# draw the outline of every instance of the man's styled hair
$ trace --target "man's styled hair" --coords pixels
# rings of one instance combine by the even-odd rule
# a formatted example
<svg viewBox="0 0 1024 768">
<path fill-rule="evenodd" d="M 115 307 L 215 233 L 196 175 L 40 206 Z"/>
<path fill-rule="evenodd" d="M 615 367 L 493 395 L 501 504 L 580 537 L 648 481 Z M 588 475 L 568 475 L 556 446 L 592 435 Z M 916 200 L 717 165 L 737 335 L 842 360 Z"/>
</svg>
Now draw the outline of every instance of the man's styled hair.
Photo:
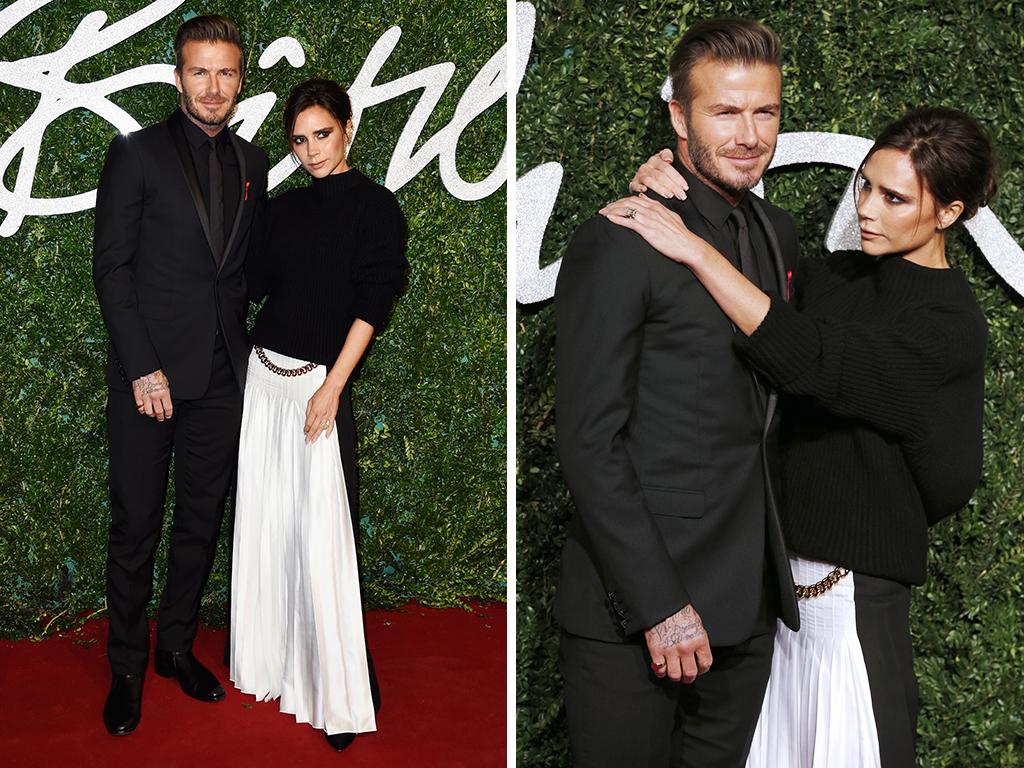
<svg viewBox="0 0 1024 768">
<path fill-rule="evenodd" d="M 692 98 L 691 71 L 696 64 L 704 60 L 745 65 L 766 64 L 781 68 L 781 45 L 778 37 L 770 28 L 756 21 L 741 19 L 721 18 L 700 21 L 689 28 L 677 45 L 670 59 L 669 70 L 672 84 L 673 98 L 685 108 Z"/>
<path fill-rule="evenodd" d="M 241 36 L 235 24 L 227 18 L 217 15 L 204 15 L 191 18 L 180 25 L 174 38 L 175 67 L 180 73 L 183 63 L 182 51 L 186 44 L 193 41 L 204 42 L 226 42 L 235 45 L 240 50 L 240 75 L 244 74 L 245 61 Z"/>
</svg>

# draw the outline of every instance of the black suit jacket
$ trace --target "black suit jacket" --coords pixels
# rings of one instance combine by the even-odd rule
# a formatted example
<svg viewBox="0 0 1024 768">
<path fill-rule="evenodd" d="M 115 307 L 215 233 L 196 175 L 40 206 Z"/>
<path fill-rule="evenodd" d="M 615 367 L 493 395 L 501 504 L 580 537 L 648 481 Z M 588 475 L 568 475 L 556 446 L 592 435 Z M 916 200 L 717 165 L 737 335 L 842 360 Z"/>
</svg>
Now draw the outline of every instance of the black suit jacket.
<svg viewBox="0 0 1024 768">
<path fill-rule="evenodd" d="M 556 289 L 556 428 L 562 471 L 576 506 L 563 550 L 555 617 L 573 634 L 616 642 L 653 625 L 692 601 L 714 645 L 733 645 L 749 638 L 764 621 L 762 600 L 766 551 L 769 559 L 769 600 L 794 630 L 799 622 L 790 569 L 768 475 L 774 461 L 775 393 L 752 402 L 753 376 L 733 350 L 734 327 L 690 270 L 658 253 L 636 234 L 597 215 L 578 228 L 562 261 Z M 788 275 L 794 270 L 799 245 L 791 217 L 756 197 L 751 202 L 769 242 L 778 290 L 786 296 Z M 664 201 L 698 236 L 712 240 L 702 217 L 689 201 Z"/>
<path fill-rule="evenodd" d="M 248 349 L 245 324 L 247 296 L 243 267 L 253 220 L 265 205 L 268 163 L 265 152 L 232 133 L 229 138 L 239 164 L 240 187 L 236 212 L 225 212 L 226 243 L 223 254 L 215 254 L 210 243 L 207 211 L 183 130 L 185 117 L 179 108 L 164 122 L 112 139 L 98 186 L 94 233 L 93 280 L 110 340 L 106 382 L 113 388 L 126 388 L 136 378 L 162 368 L 174 399 L 195 399 L 204 393 L 209 383 L 216 332 L 222 333 L 239 386 L 243 387 Z"/>
</svg>

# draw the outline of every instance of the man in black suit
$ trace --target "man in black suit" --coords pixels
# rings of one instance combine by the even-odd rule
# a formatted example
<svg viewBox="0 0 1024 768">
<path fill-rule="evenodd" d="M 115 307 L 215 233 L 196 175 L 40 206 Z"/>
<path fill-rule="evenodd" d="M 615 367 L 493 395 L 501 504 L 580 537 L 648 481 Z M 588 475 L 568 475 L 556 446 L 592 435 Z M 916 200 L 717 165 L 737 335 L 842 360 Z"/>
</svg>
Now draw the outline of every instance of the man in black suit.
<svg viewBox="0 0 1024 768">
<path fill-rule="evenodd" d="M 563 473 L 576 505 L 563 551 L 556 615 L 562 629 L 561 660 L 571 744 L 576 766 L 638 767 L 679 765 L 706 768 L 744 765 L 767 683 L 776 618 L 796 629 L 799 621 L 792 580 L 770 483 L 776 395 L 732 351 L 734 327 L 690 271 L 656 252 L 636 234 L 597 215 L 578 228 L 562 261 L 555 296 L 557 323 L 557 435 Z M 777 36 L 763 25 L 739 20 L 715 20 L 694 25 L 678 44 L 670 64 L 674 95 L 669 107 L 677 139 L 677 169 L 689 185 L 685 200 L 658 198 L 766 290 L 786 296 L 799 245 L 791 217 L 748 192 L 768 166 L 776 144 L 781 108 L 780 50 Z"/>
<path fill-rule="evenodd" d="M 223 17 L 201 16 L 183 23 L 175 36 L 175 79 L 181 106 L 164 122 L 112 140 L 98 186 L 94 239 L 93 278 L 110 341 L 106 378 L 111 514 L 107 564 L 108 656 L 113 676 L 104 711 L 104 722 L 111 735 L 130 734 L 141 715 L 141 690 L 149 650 L 146 608 L 151 595 L 154 555 L 160 537 L 170 458 L 174 453 L 176 499 L 164 590 L 159 610 L 154 668 L 159 675 L 176 678 L 185 694 L 204 701 L 221 701 L 225 690 L 191 652 L 201 595 L 211 568 L 224 505 L 236 459 L 248 345 L 245 324 L 247 300 L 243 266 L 252 224 L 265 202 L 268 164 L 266 154 L 226 128 L 242 86 L 245 59 L 236 26 Z"/>
</svg>

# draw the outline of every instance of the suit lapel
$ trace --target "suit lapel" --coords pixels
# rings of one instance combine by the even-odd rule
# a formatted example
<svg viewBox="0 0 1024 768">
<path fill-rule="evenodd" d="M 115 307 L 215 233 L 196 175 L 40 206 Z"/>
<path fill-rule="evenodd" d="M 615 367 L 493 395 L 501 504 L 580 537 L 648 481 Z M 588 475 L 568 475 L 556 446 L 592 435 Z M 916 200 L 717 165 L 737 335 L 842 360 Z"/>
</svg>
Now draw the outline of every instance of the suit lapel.
<svg viewBox="0 0 1024 768">
<path fill-rule="evenodd" d="M 179 121 L 184 117 L 176 112 L 168 121 L 168 126 L 178 158 L 195 206 L 196 212 L 201 224 L 216 269 L 217 257 L 214 251 L 210 233 L 210 227 L 206 203 L 201 190 L 186 137 Z"/>
<path fill-rule="evenodd" d="M 783 301 L 787 300 L 786 270 L 776 232 L 759 200 L 755 195 L 750 194 L 751 205 L 761 224 L 767 240 L 774 269 L 776 286 Z M 777 405 L 778 395 L 774 387 L 768 387 L 768 396 L 765 411 L 765 419 L 763 429 L 762 440 L 767 438 Z"/>
<path fill-rule="evenodd" d="M 225 127 L 229 132 L 229 142 L 235 153 L 238 162 L 240 189 L 232 229 L 218 264 L 218 273 L 225 263 L 232 250 L 240 225 L 246 201 L 245 189 L 246 185 L 246 167 L 244 155 L 238 139 L 230 129 Z"/>
</svg>

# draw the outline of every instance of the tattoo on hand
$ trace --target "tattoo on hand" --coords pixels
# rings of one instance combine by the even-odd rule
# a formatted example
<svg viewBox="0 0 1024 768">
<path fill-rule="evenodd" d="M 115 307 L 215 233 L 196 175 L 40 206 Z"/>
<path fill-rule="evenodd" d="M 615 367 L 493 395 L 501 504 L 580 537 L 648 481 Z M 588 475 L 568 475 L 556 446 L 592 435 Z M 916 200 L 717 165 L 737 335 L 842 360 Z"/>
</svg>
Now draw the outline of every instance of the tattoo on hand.
<svg viewBox="0 0 1024 768">
<path fill-rule="evenodd" d="M 131 383 L 136 394 L 145 395 L 167 390 L 168 388 L 168 381 L 160 369 L 150 374 L 142 376 Z"/>
<path fill-rule="evenodd" d="M 694 610 L 691 604 L 682 610 L 670 616 L 650 629 L 659 646 L 667 647 L 691 641 L 698 638 L 704 634 L 704 630 L 701 619 Z"/>
</svg>

